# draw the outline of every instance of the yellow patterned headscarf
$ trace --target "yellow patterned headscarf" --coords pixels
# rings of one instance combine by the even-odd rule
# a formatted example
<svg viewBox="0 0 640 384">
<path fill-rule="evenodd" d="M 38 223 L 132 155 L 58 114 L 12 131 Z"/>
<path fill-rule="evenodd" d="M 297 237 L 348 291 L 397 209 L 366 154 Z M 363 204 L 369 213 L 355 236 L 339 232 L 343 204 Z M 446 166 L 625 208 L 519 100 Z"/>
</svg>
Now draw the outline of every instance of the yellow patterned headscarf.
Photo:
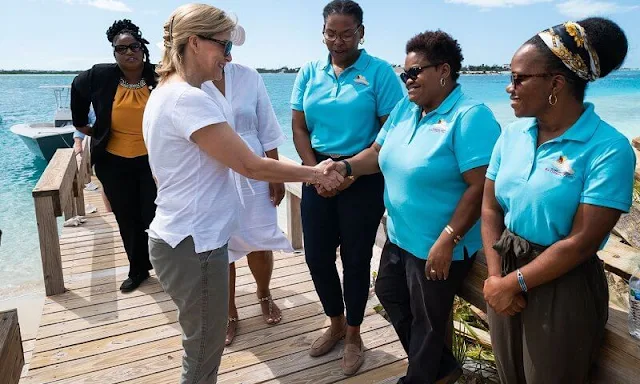
<svg viewBox="0 0 640 384">
<path fill-rule="evenodd" d="M 537 35 L 543 40 L 546 45 L 557 57 L 561 59 L 565 66 L 582 79 L 588 81 L 593 81 L 600 77 L 600 65 L 597 53 L 589 43 L 584 28 L 575 22 L 565 22 L 541 32 Z"/>
</svg>

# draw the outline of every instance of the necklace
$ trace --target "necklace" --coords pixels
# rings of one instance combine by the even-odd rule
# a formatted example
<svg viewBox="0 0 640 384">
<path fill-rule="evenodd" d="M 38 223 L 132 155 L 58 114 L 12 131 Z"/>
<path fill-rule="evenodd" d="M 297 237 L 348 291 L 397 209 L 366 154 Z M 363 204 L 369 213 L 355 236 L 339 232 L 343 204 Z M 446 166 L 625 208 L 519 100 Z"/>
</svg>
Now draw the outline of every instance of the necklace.
<svg viewBox="0 0 640 384">
<path fill-rule="evenodd" d="M 141 79 L 138 83 L 134 84 L 129 84 L 124 78 L 120 78 L 119 84 L 124 87 L 128 89 L 138 89 L 142 88 L 146 86 L 146 82 L 144 78 Z"/>
</svg>

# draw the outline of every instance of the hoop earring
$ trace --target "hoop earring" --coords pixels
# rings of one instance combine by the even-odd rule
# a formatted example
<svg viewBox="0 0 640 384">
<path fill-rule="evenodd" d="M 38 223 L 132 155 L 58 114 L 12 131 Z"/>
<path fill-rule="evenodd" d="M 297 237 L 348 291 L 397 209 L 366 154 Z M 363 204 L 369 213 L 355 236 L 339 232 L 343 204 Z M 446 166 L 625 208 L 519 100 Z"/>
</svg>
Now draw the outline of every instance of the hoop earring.
<svg viewBox="0 0 640 384">
<path fill-rule="evenodd" d="M 363 45 L 365 43 L 365 39 L 363 38 L 361 38 L 359 42 L 360 45 Z"/>
<path fill-rule="evenodd" d="M 558 100 L 556 95 L 552 93 L 552 94 L 549 95 L 548 100 L 549 104 L 552 106 L 554 106 L 556 104 Z"/>
<path fill-rule="evenodd" d="M 441 77 L 440 82 L 441 87 L 445 87 L 446 83 L 446 81 L 443 77 L 442 79 Z"/>
<path fill-rule="evenodd" d="M 322 42 L 324 44 L 326 44 L 326 41 L 323 37 Z"/>
</svg>

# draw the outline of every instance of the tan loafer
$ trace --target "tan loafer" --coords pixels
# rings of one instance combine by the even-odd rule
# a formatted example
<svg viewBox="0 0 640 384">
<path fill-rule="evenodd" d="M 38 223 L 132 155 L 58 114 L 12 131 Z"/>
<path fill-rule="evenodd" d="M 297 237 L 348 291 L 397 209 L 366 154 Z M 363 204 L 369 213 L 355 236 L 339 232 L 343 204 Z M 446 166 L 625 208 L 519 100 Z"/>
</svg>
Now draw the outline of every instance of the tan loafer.
<svg viewBox="0 0 640 384">
<path fill-rule="evenodd" d="M 312 357 L 316 357 L 324 355 L 331 351 L 339 341 L 345 337 L 346 331 L 346 322 L 345 320 L 341 331 L 334 335 L 332 335 L 330 328 L 320 337 L 313 342 L 309 351 L 309 355 Z"/>
<path fill-rule="evenodd" d="M 361 341 L 359 346 L 355 344 L 346 344 L 344 350 L 341 366 L 344 375 L 349 376 L 355 374 L 364 362 L 364 349 L 363 344 Z"/>
</svg>

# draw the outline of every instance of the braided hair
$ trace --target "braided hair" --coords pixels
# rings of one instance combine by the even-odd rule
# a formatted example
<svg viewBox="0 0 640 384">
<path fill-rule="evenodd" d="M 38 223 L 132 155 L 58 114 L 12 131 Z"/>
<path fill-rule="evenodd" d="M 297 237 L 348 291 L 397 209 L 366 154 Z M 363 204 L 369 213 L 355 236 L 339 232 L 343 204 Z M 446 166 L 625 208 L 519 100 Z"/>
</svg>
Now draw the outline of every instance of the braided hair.
<svg viewBox="0 0 640 384">
<path fill-rule="evenodd" d="M 122 20 L 118 20 L 113 23 L 111 27 L 107 30 L 106 35 L 108 40 L 112 45 L 117 37 L 122 34 L 129 34 L 137 41 L 142 45 L 142 49 L 145 57 L 146 58 L 146 62 L 150 64 L 150 58 L 149 51 L 147 45 L 149 42 L 143 38 L 139 27 L 133 23 L 128 19 L 124 19 Z"/>
</svg>

